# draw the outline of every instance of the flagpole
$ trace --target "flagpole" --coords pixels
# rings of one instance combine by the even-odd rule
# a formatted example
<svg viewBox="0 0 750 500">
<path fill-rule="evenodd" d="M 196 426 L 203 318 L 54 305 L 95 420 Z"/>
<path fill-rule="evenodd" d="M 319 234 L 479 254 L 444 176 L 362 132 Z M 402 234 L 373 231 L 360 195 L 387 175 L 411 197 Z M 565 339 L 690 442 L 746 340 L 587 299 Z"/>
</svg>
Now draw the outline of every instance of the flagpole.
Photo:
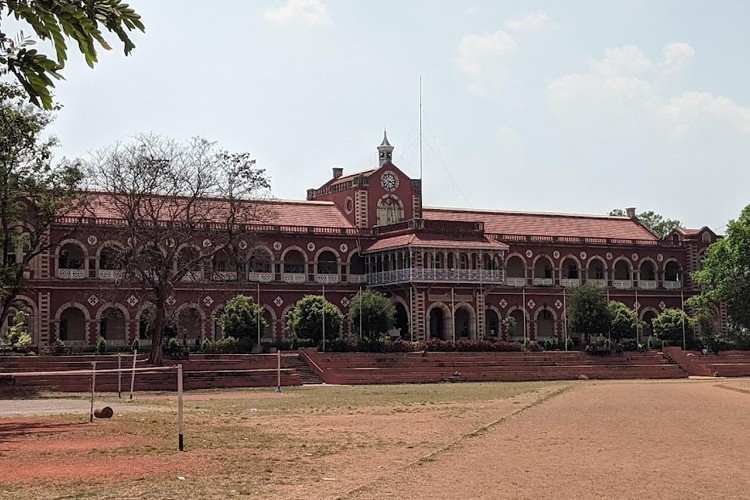
<svg viewBox="0 0 750 500">
<path fill-rule="evenodd" d="M 452 315 L 451 319 L 452 333 L 452 340 L 454 344 L 456 342 L 455 321 L 455 304 L 454 291 L 454 287 L 451 287 L 451 301 Z"/>
<path fill-rule="evenodd" d="M 261 344 L 261 317 L 260 294 L 260 281 L 257 284 L 257 300 L 258 308 L 256 316 L 257 316 L 257 342 L 260 349 Z"/>
<path fill-rule="evenodd" d="M 567 289 L 563 288 L 563 325 L 564 335 L 565 351 L 568 351 L 568 346 L 567 341 L 568 337 L 567 326 L 567 322 L 566 299 L 566 290 Z"/>
<path fill-rule="evenodd" d="M 685 321 L 684 300 L 684 289 L 683 285 L 682 276 L 678 273 L 678 280 L 680 284 L 681 299 L 681 303 L 682 317 L 681 315 L 682 323 L 682 337 L 683 343 L 682 341 L 683 346 L 682 347 L 683 351 L 686 350 L 686 338 Z"/>
<path fill-rule="evenodd" d="M 640 327 L 639 312 L 639 307 L 640 305 L 638 299 L 638 292 L 636 287 L 635 292 L 635 302 L 634 307 L 635 305 L 636 319 L 636 346 L 639 342 L 639 333 Z"/>
<path fill-rule="evenodd" d="M 524 324 L 523 325 L 524 345 L 526 344 L 527 338 L 527 320 L 526 316 L 527 312 L 526 310 L 525 291 L 525 286 L 522 290 L 523 313 L 523 320 Z"/>
</svg>

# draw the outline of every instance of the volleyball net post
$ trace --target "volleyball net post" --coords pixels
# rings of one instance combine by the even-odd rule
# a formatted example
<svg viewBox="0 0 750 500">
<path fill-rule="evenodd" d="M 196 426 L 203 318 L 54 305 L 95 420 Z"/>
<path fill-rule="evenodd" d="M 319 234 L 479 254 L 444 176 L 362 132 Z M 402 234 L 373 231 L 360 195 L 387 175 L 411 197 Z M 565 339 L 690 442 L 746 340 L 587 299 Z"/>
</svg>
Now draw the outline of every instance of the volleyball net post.
<svg viewBox="0 0 750 500">
<path fill-rule="evenodd" d="M 91 370 L 67 370 L 36 372 L 8 372 L 0 373 L 0 378 L 43 377 L 53 376 L 58 377 L 69 376 L 90 377 L 90 388 L 89 423 L 93 423 L 96 412 L 94 411 L 96 390 L 96 375 L 115 374 L 119 375 L 124 372 L 131 372 L 134 381 L 135 372 L 144 373 L 175 372 L 177 377 L 176 385 L 177 393 L 177 412 L 178 448 L 180 452 L 184 451 L 183 394 L 184 390 L 183 375 L 183 368 L 181 364 L 173 366 L 155 366 L 138 368 L 134 366 L 129 369 L 116 368 L 108 369 L 97 369 L 97 362 L 93 360 Z M 131 380 L 131 400 L 132 398 L 133 383 Z"/>
</svg>

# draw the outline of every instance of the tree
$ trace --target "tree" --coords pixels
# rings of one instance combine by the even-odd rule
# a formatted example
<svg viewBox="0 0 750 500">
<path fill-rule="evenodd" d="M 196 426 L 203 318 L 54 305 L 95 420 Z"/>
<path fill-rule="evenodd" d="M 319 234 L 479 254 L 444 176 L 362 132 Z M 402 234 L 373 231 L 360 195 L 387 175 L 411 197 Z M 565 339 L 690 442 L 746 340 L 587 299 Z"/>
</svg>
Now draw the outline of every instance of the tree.
<svg viewBox="0 0 750 500">
<path fill-rule="evenodd" d="M 360 292 L 355 295 L 351 302 L 348 316 L 354 330 L 360 335 L 370 339 L 374 339 L 381 334 L 386 333 L 393 328 L 396 311 L 392 301 L 382 294 L 374 291 L 365 290 Z M 360 333 L 360 324 L 362 330 Z"/>
<path fill-rule="evenodd" d="M 707 256 L 703 263 L 703 269 L 694 273 L 692 277 L 701 287 L 701 296 L 688 302 L 694 306 L 698 300 L 706 304 L 726 303 L 730 322 L 734 328 L 742 330 L 750 329 L 750 205 L 742 210 L 738 219 L 729 221 L 725 236 L 714 243 L 709 247 Z"/>
<path fill-rule="evenodd" d="M 617 341 L 623 338 L 635 338 L 640 323 L 637 316 L 636 312 L 632 309 L 628 307 L 623 303 L 618 301 L 610 301 L 608 306 L 611 317 L 610 332 L 612 338 Z"/>
<path fill-rule="evenodd" d="M 667 341 L 673 345 L 683 345 L 683 331 L 684 333 L 686 346 L 691 346 L 694 342 L 694 336 L 693 321 L 685 312 L 680 309 L 666 309 L 655 318 L 652 323 L 654 333 L 661 341 Z"/>
<path fill-rule="evenodd" d="M 263 316 L 263 308 L 259 304 L 255 304 L 252 297 L 241 294 L 235 296 L 225 304 L 223 312 L 219 318 L 219 323 L 224 336 L 230 336 L 238 339 L 251 339 L 255 338 L 259 328 L 261 332 L 269 325 Z"/>
<path fill-rule="evenodd" d="M 52 165 L 52 152 L 57 143 L 55 138 L 42 139 L 43 129 L 53 120 L 51 115 L 23 103 L 23 93 L 17 86 L 0 83 L 0 246 L 2 253 L 0 264 L 0 324 L 4 323 L 19 294 L 27 288 L 26 278 L 32 261 L 46 252 L 77 229 L 76 221 L 62 223 L 67 216 L 80 210 L 85 200 L 77 191 L 83 177 L 80 169 L 76 164 Z"/>
<path fill-rule="evenodd" d="M 323 325 L 325 317 L 325 339 L 329 340 L 337 338 L 340 334 L 343 316 L 339 310 L 322 296 L 318 295 L 307 295 L 296 303 L 294 308 L 290 312 L 287 322 L 287 329 L 302 339 L 311 339 L 320 342 L 323 338 Z"/>
<path fill-rule="evenodd" d="M 637 215 L 637 218 L 642 224 L 650 229 L 661 238 L 669 234 L 673 229 L 682 227 L 680 220 L 666 219 L 663 216 L 652 211 L 645 211 Z M 620 209 L 614 209 L 610 211 L 609 215 L 614 216 L 626 216 L 625 210 Z"/>
<path fill-rule="evenodd" d="M 607 303 L 607 300 L 600 288 L 592 284 L 584 284 L 571 289 L 567 304 L 568 327 L 574 332 L 583 334 L 589 338 L 592 335 L 608 333 L 611 323 L 611 313 Z"/>
<path fill-rule="evenodd" d="M 236 279 L 242 264 L 253 250 L 253 224 L 267 223 L 275 216 L 257 199 L 270 188 L 267 176 L 246 153 L 233 154 L 219 149 L 214 143 L 198 138 L 182 143 L 154 135 L 140 135 L 129 143 L 117 144 L 94 155 L 86 166 L 91 184 L 103 192 L 90 196 L 92 214 L 110 217 L 109 221 L 100 217 L 99 224 L 108 228 L 114 239 L 123 244 L 110 248 L 114 259 L 126 274 L 125 282 L 141 284 L 142 301 L 150 301 L 155 307 L 150 363 L 161 364 L 165 319 L 172 310 L 174 302 L 169 300 L 176 286 L 184 280 L 197 281 L 202 277 L 204 263 L 214 261 L 214 279 Z"/>
<path fill-rule="evenodd" d="M 146 31 L 139 15 L 127 4 L 119 0 L 0 0 L 0 75 L 11 72 L 24 88 L 31 102 L 51 110 L 53 106 L 50 88 L 55 86 L 52 79 L 62 79 L 61 71 L 65 65 L 68 50 L 66 39 L 74 41 L 89 67 L 93 67 L 97 61 L 97 45 L 106 50 L 112 49 L 105 39 L 103 31 L 114 33 L 122 43 L 125 55 L 129 55 L 135 46 L 128 33 L 135 30 Z M 21 32 L 14 38 L 2 31 L 2 15 L 14 18 L 29 25 L 40 40 L 49 40 L 55 52 L 55 61 L 33 47 L 36 42 Z"/>
<path fill-rule="evenodd" d="M 513 336 L 517 325 L 517 322 L 515 318 L 511 316 L 507 316 L 502 322 L 505 329 L 506 334 L 508 337 Z"/>
</svg>

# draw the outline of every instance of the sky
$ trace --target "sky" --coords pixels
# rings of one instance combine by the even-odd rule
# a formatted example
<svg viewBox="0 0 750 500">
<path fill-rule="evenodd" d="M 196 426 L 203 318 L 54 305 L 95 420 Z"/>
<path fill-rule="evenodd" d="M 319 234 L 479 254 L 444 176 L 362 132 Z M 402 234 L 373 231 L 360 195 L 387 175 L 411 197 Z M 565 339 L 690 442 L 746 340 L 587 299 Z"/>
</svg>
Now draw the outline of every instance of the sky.
<svg viewBox="0 0 750 500">
<path fill-rule="evenodd" d="M 58 157 L 77 158 L 145 131 L 180 139 L 202 136 L 233 152 L 249 152 L 271 178 L 273 195 L 281 199 L 304 199 L 306 190 L 326 183 L 335 165 L 349 172 L 375 167 L 384 127 L 394 148 L 394 163 L 414 179 L 420 176 L 420 82 L 424 205 L 521 211 L 605 214 L 614 208 L 637 207 L 638 211 L 653 210 L 692 228 L 707 225 L 720 233 L 750 200 L 750 1 L 572 0 L 568 1 L 264 0 L 245 1 L 131 0 L 130 5 L 141 14 L 147 33 L 132 35 L 137 47 L 128 58 L 114 39 L 114 50 L 100 54 L 100 62 L 92 71 L 77 52 L 72 54 L 54 93 L 63 107 L 51 129 L 61 140 Z"/>
</svg>

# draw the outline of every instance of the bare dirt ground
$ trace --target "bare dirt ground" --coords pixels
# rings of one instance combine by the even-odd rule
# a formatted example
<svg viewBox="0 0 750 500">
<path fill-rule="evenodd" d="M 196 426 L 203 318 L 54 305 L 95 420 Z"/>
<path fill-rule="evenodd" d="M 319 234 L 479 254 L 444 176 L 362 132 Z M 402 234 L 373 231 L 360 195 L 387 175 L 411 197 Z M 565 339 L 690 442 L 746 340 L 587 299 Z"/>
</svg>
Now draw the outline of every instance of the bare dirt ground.
<svg viewBox="0 0 750 500">
<path fill-rule="evenodd" d="M 350 493 L 345 498 L 370 499 L 407 498 L 539 499 L 550 498 L 603 499 L 741 499 L 750 496 L 750 476 L 746 472 L 747 451 L 750 444 L 750 385 L 747 381 L 681 381 L 677 382 L 607 382 L 579 384 L 562 395 L 512 417 L 484 434 L 422 462 L 403 475 L 405 480 L 377 482 Z"/>
<path fill-rule="evenodd" d="M 334 452 L 324 453 L 318 448 L 272 448 L 196 449 L 180 454 L 148 453 L 148 446 L 158 447 L 166 443 L 158 437 L 119 436 L 116 420 L 98 435 L 83 423 L 45 416 L 26 419 L 0 418 L 0 485 L 28 485 L 28 497 L 11 488 L 2 498 L 58 498 L 51 485 L 106 478 L 98 493 L 81 494 L 80 498 L 259 498 L 354 499 L 602 499 L 738 499 L 750 496 L 750 476 L 745 471 L 750 435 L 750 380 L 742 379 L 598 382 L 588 381 L 541 385 L 536 390 L 504 399 L 452 403 L 430 407 L 375 408 L 305 415 L 293 414 L 261 420 L 262 410 L 248 415 L 246 429 L 237 427 L 238 442 L 246 430 L 261 426 L 269 436 L 283 436 L 290 443 L 310 437 L 331 436 Z M 167 479 L 174 485 L 144 495 L 144 482 Z M 205 394 L 207 400 L 230 400 L 232 396 Z M 86 450 L 99 450 L 102 454 L 80 453 Z M 70 455 L 62 462 L 59 457 L 61 451 Z M 273 396 L 255 395 L 257 401 Z M 190 397 L 200 401 L 200 393 Z"/>
</svg>

